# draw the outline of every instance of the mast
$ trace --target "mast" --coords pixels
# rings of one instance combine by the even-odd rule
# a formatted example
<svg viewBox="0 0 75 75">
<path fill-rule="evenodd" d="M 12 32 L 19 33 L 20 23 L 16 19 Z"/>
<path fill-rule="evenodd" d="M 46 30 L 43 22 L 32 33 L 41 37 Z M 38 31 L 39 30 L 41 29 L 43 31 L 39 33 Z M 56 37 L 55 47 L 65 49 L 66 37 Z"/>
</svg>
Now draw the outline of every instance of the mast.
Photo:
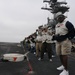
<svg viewBox="0 0 75 75">
<path fill-rule="evenodd" d="M 41 9 L 50 11 L 50 13 L 52 13 L 53 14 L 53 19 L 50 19 L 50 20 L 52 20 L 52 21 L 50 21 L 50 23 L 49 23 L 49 21 L 48 21 L 48 25 L 54 27 L 53 24 L 56 25 L 57 22 L 55 22 L 56 20 L 55 20 L 55 15 L 57 12 L 62 12 L 63 15 L 65 12 L 69 12 L 70 7 L 68 7 L 66 0 L 64 1 L 59 2 L 59 1 L 56 0 L 43 0 L 43 3 L 47 3 L 46 7 L 42 7 Z M 52 25 L 50 24 L 52 22 L 53 22 Z M 49 5 L 49 7 L 47 7 L 47 5 Z M 49 20 L 49 19 L 48 19 Z"/>
</svg>

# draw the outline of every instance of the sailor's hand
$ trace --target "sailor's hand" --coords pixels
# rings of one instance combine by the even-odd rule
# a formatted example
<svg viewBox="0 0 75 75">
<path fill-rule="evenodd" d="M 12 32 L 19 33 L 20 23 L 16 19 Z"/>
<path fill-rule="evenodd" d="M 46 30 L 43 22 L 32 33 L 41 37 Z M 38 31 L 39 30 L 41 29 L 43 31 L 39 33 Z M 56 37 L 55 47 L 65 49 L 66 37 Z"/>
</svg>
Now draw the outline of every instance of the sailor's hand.
<svg viewBox="0 0 75 75">
<path fill-rule="evenodd" d="M 52 40 L 57 40 L 59 36 L 60 35 L 53 35 Z"/>
</svg>

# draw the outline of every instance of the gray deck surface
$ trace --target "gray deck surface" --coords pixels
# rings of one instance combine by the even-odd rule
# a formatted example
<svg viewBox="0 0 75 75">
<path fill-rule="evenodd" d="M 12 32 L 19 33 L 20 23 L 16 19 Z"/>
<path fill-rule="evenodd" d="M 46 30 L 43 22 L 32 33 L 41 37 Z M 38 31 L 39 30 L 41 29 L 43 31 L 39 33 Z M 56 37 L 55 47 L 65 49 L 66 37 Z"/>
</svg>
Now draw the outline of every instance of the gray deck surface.
<svg viewBox="0 0 75 75">
<path fill-rule="evenodd" d="M 53 58 L 53 62 L 50 62 L 47 57 L 47 53 L 44 57 L 44 60 L 42 61 L 38 61 L 38 59 L 33 53 L 29 53 L 28 55 L 29 61 L 25 60 L 20 62 L 14 62 L 2 61 L 0 60 L 0 75 L 59 75 L 59 74 L 61 71 L 56 70 L 57 67 L 61 65 L 60 62 L 59 58 L 57 56 Z M 7 53 L 14 52 L 12 53 L 16 52 L 23 53 L 24 55 L 25 52 L 23 48 L 19 47 L 17 47 L 17 44 L 13 43 L 14 44 L 9 43 L 11 44 L 4 43 L 6 44 L 2 43 L 0 43 L 0 57 L 1 59 L 2 54 Z M 69 63 L 68 62 L 69 66 L 69 68 L 68 66 L 70 74 L 71 75 L 75 75 L 75 57 L 71 56 L 69 56 L 69 61 L 68 59 Z M 30 72 L 31 67 L 32 69 Z M 34 73 L 29 73 L 32 72 Z"/>
</svg>

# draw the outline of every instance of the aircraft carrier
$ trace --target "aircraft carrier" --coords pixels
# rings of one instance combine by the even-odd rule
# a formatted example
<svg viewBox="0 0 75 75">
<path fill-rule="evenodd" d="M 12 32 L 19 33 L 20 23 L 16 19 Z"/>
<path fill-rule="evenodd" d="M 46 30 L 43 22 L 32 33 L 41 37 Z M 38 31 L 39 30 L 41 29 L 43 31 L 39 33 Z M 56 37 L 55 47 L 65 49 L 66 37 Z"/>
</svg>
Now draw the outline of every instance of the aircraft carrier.
<svg viewBox="0 0 75 75">
<path fill-rule="evenodd" d="M 61 65 L 60 61 L 58 56 L 56 56 L 52 58 L 54 60 L 51 62 L 49 61 L 46 53 L 43 61 L 38 61 L 38 58 L 34 55 L 36 54 L 32 53 L 26 49 L 24 47 L 21 43 L 12 43 L 4 42 L 0 42 L 0 75 L 60 75 L 58 74 L 62 71 L 58 71 L 56 68 Z M 69 7 L 65 6 L 61 6 L 61 4 L 65 4 L 66 6 L 67 2 L 57 2 L 57 0 L 48 0 L 50 1 L 44 0 L 43 2 L 49 3 L 50 8 L 49 6 L 49 8 L 45 7 L 44 9 L 44 7 L 40 8 L 46 10 L 51 11 L 51 14 L 52 12 L 54 16 L 55 14 L 56 13 L 60 11 L 64 14 L 67 10 L 68 12 Z M 3 55 L 5 54 L 14 53 L 24 54 L 23 55 L 26 53 L 29 52 L 26 56 L 23 61 L 15 62 L 15 59 L 14 62 L 6 60 L 3 59 Z M 71 55 L 69 55 L 68 66 L 69 71 L 70 75 L 75 75 L 75 53 L 71 53 Z M 48 19 L 48 25 L 50 25 L 51 21 L 50 23 L 50 19 Z M 56 19 L 52 19 L 53 21 L 52 20 L 53 24 L 51 25 L 52 27 L 54 23 L 54 20 Z"/>
</svg>

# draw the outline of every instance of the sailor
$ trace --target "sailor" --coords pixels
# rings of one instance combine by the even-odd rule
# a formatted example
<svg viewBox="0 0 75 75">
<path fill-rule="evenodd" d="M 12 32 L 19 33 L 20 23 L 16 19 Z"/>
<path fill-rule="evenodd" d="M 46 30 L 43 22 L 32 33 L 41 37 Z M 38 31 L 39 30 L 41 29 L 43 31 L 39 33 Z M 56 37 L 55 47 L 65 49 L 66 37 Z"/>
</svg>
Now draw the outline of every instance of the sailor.
<svg viewBox="0 0 75 75">
<path fill-rule="evenodd" d="M 72 23 L 68 21 L 64 20 L 66 19 L 66 15 L 65 17 L 61 12 L 57 12 L 59 13 L 56 13 L 56 18 L 58 22 L 58 23 L 55 28 L 55 35 L 54 35 L 52 40 L 56 40 L 57 41 L 56 44 L 56 52 L 58 56 L 59 54 L 60 60 L 62 65 L 56 69 L 58 70 L 62 70 L 62 72 L 58 75 L 69 75 L 68 66 L 68 62 L 67 64 L 68 60 L 68 56 L 71 52 L 71 48 L 72 44 L 71 45 L 71 40 L 74 36 L 74 27 Z"/>
<path fill-rule="evenodd" d="M 42 44 L 42 27 L 40 28 L 39 26 L 37 32 L 36 30 L 37 35 L 35 40 L 36 42 L 36 56 L 39 57 L 40 57 L 40 55 Z"/>
<path fill-rule="evenodd" d="M 44 25 L 43 27 L 42 36 L 42 43 L 41 54 L 41 58 L 37 59 L 39 60 L 43 60 L 44 58 L 44 53 L 47 52 L 48 54 L 48 58 L 51 63 L 52 61 L 52 54 L 51 41 L 52 37 L 50 32 L 48 30 L 48 25 Z"/>
</svg>

